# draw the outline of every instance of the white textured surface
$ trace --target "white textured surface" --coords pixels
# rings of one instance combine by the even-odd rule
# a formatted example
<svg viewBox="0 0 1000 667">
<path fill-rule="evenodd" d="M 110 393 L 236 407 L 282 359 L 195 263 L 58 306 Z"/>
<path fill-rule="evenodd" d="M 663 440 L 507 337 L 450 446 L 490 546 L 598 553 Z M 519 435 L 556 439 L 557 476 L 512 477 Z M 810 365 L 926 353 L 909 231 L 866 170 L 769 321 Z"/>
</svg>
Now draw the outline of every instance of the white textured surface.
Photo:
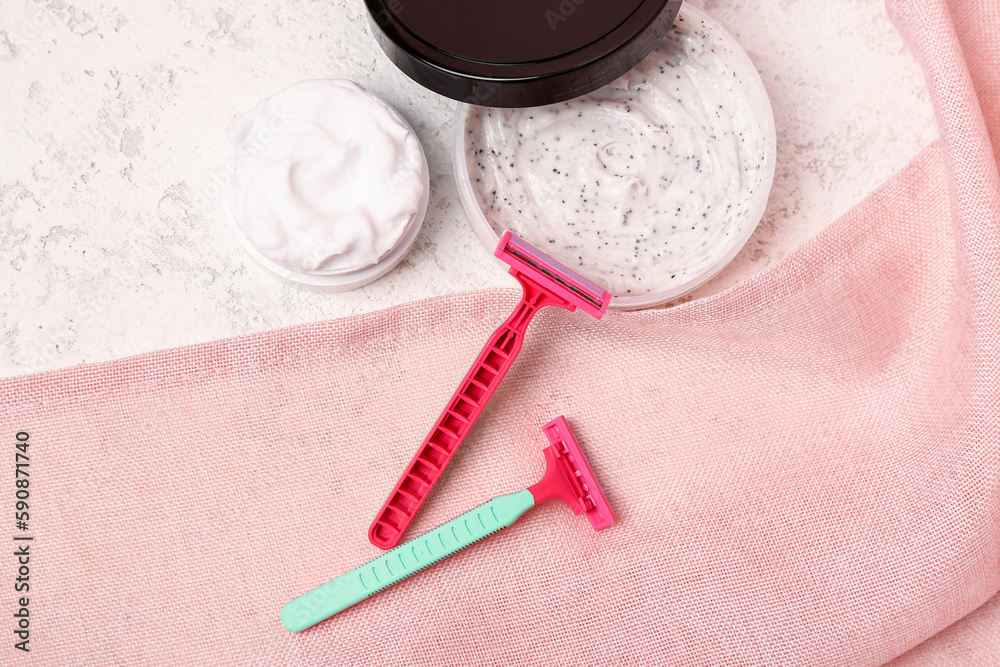
<svg viewBox="0 0 1000 667">
<path fill-rule="evenodd" d="M 7 376 L 115 358 L 154 349 L 370 311 L 415 299 L 492 286 L 516 286 L 474 236 L 459 204 L 449 159 L 453 103 L 420 88 L 390 65 L 370 36 L 362 0 L 212 2 L 180 0 L 114 5 L 89 2 L 6 0 L 0 6 L 0 251 L 0 374 Z M 251 262 L 230 233 L 215 195 L 227 122 L 262 98 L 297 80 L 315 77 L 350 77 L 393 104 L 413 126 L 424 145 L 431 169 L 431 201 L 425 225 L 409 256 L 392 274 L 369 286 L 350 293 L 321 294 L 283 285 Z M 715 293 L 781 259 L 880 184 L 937 136 L 920 71 L 876 0 L 830 4 L 821 0 L 768 0 L 755 6 L 730 0 L 709 0 L 704 7 L 735 35 L 759 67 L 772 100 L 778 132 L 778 166 L 771 202 L 758 231 L 734 263 L 693 297 Z"/>
</svg>

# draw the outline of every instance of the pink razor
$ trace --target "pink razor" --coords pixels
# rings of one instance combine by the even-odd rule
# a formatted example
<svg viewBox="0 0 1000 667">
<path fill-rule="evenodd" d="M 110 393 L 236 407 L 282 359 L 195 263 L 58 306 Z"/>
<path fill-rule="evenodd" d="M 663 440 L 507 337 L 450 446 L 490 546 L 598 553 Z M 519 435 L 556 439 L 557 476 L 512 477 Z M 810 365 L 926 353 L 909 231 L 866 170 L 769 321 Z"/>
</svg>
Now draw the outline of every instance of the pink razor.
<svg viewBox="0 0 1000 667">
<path fill-rule="evenodd" d="M 599 319 L 605 313 L 611 298 L 609 293 L 546 255 L 506 230 L 495 252 L 496 256 L 511 266 L 510 272 L 520 283 L 523 289 L 522 299 L 508 319 L 495 331 L 394 488 L 369 529 L 369 541 L 381 549 L 391 549 L 398 544 L 408 526 L 518 355 L 528 325 L 538 310 L 545 306 L 554 305 L 572 311 L 579 308 Z"/>
<path fill-rule="evenodd" d="M 281 610 L 280 617 L 285 628 L 294 632 L 302 631 L 484 538 L 512 524 L 530 508 L 548 499 L 557 499 L 566 503 L 576 515 L 585 513 L 594 529 L 599 531 L 617 520 L 565 418 L 560 416 L 545 425 L 544 431 L 550 444 L 545 450 L 546 471 L 541 481 L 525 490 L 496 497 L 482 505 L 370 561 L 287 603 Z"/>
</svg>

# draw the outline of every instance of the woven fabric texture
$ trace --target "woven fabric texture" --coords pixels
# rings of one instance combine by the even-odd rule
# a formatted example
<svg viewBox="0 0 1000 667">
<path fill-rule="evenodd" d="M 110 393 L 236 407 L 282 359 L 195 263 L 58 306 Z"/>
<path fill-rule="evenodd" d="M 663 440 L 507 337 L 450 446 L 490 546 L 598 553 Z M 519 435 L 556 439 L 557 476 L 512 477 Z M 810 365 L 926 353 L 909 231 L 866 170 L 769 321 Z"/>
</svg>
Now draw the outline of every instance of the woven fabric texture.
<svg viewBox="0 0 1000 667">
<path fill-rule="evenodd" d="M 602 321 L 547 308 L 533 323 L 521 356 L 411 528 L 414 536 L 499 493 L 525 489 L 543 470 L 541 425 L 561 413 L 568 417 L 620 521 L 600 534 L 555 502 L 530 511 L 517 525 L 299 635 L 284 631 L 277 615 L 283 603 L 380 553 L 365 538 L 370 521 L 481 346 L 518 299 L 514 292 L 490 291 L 409 304 L 379 313 L 0 382 L 0 421 L 12 460 L 16 431 L 29 432 L 32 478 L 31 655 L 15 654 L 9 639 L 0 650 L 2 664 L 199 665 L 880 665 L 902 655 L 899 665 L 982 664 L 1000 648 L 997 600 L 972 614 L 1000 590 L 1000 184 L 987 126 L 1000 138 L 998 92 L 1000 12 L 989 2 L 891 2 L 890 12 L 925 67 L 943 138 L 841 220 L 779 264 L 719 296 L 663 310 L 610 314 Z M 0 556 L 0 577 L 13 582 L 18 564 Z M 10 592 L 0 602 L 9 620 L 16 600 Z"/>
</svg>

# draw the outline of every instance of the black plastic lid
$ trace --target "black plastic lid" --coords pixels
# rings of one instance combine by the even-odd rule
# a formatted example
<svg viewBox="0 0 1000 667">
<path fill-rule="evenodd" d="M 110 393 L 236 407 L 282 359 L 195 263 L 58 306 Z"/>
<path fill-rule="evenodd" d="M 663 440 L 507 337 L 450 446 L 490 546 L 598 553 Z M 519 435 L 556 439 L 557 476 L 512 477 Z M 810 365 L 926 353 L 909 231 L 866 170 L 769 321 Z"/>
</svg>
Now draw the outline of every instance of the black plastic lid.
<svg viewBox="0 0 1000 667">
<path fill-rule="evenodd" d="M 600 88 L 633 68 L 663 40 L 681 6 L 680 0 L 365 0 L 375 37 L 390 59 L 406 74 L 425 87 L 453 99 L 482 106 L 511 107 L 539 106 L 571 99 Z"/>
</svg>

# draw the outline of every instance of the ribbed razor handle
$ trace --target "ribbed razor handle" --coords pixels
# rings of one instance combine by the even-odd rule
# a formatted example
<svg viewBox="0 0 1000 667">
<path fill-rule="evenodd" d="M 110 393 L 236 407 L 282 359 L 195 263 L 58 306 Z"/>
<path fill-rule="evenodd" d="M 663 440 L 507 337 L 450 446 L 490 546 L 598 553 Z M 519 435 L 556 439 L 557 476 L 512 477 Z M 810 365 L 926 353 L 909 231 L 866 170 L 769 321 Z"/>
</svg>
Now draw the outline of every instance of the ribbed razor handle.
<svg viewBox="0 0 1000 667">
<path fill-rule="evenodd" d="M 399 543 L 405 531 L 513 363 L 521 348 L 527 327 L 536 312 L 546 305 L 558 305 L 573 311 L 573 306 L 559 297 L 551 295 L 524 276 L 516 275 L 524 290 L 524 296 L 510 317 L 495 331 L 402 475 L 369 529 L 369 541 L 382 549 L 391 549 Z"/>
<path fill-rule="evenodd" d="M 304 630 L 443 559 L 501 529 L 509 526 L 535 504 L 531 491 L 525 490 L 516 493 L 499 496 L 442 525 L 437 528 L 406 543 L 287 603 L 281 611 L 281 619 L 286 629 L 295 632 Z"/>
</svg>

